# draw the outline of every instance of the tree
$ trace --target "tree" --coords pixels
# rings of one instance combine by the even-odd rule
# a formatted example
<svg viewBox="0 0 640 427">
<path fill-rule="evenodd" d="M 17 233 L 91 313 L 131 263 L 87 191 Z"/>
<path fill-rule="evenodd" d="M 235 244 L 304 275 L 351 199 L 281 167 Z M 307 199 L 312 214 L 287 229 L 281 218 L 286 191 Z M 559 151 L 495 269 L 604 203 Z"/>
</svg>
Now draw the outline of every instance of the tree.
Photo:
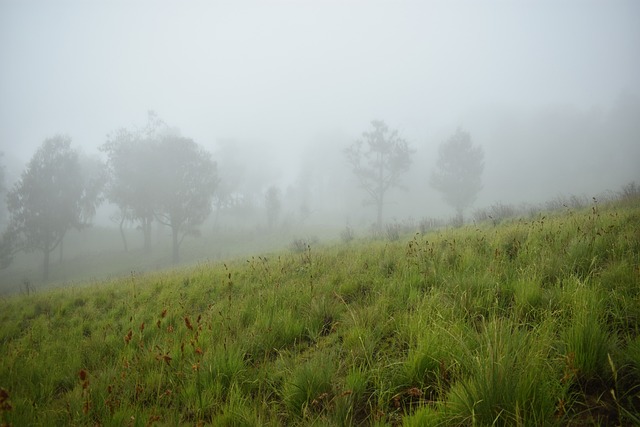
<svg viewBox="0 0 640 427">
<path fill-rule="evenodd" d="M 80 167 L 81 182 L 84 184 L 84 195 L 83 199 L 85 216 L 92 218 L 95 216 L 97 207 L 104 201 L 104 189 L 107 179 L 107 174 L 105 165 L 99 158 L 88 156 L 81 151 L 78 154 L 78 160 Z M 63 255 L 64 237 L 59 244 L 59 262 L 62 263 Z"/>
<path fill-rule="evenodd" d="M 6 268 L 10 265 L 12 261 L 14 256 L 18 249 L 18 241 L 17 243 L 18 234 L 14 227 L 10 226 L 9 225 L 0 238 L 0 269 Z"/>
<path fill-rule="evenodd" d="M 151 253 L 151 228 L 155 215 L 155 208 L 157 204 L 157 187 L 155 177 L 159 172 L 158 167 L 152 160 L 155 156 L 153 142 L 158 140 L 164 134 L 168 133 L 168 126 L 153 112 L 149 110 L 147 123 L 144 129 L 130 130 L 122 128 L 108 136 L 107 142 L 99 149 L 107 154 L 107 167 L 109 178 L 106 192 L 108 200 L 117 205 L 121 211 L 118 215 L 121 236 L 126 251 L 128 248 L 123 229 L 125 221 L 139 222 L 143 233 L 145 253 Z"/>
<path fill-rule="evenodd" d="M 211 212 L 214 193 L 218 183 L 216 164 L 211 160 L 211 155 L 191 140 L 179 136 L 177 132 L 172 130 L 152 112 L 149 112 L 148 123 L 144 130 L 132 131 L 121 129 L 115 134 L 100 148 L 107 153 L 110 178 L 107 192 L 109 199 L 120 207 L 120 214 L 116 217 L 120 221 L 121 233 L 126 250 L 127 245 L 122 228 L 125 221 L 140 221 L 144 233 L 145 251 L 150 252 L 151 225 L 154 219 L 172 229 L 173 261 L 179 263 L 179 248 L 185 236 L 197 234 L 197 228 Z"/>
<path fill-rule="evenodd" d="M 172 250 L 174 263 L 179 263 L 179 248 L 185 236 L 199 234 L 197 229 L 211 213 L 214 193 L 218 182 L 216 163 L 212 161 L 210 154 L 190 139 L 176 136 L 166 136 L 152 144 L 154 154 L 151 160 L 157 170 L 155 185 L 155 217 L 161 223 L 170 227 L 172 231 Z"/>
<path fill-rule="evenodd" d="M 482 147 L 472 145 L 470 134 L 459 127 L 455 134 L 439 146 L 439 156 L 437 162 L 437 171 L 432 174 L 430 182 L 432 187 L 441 192 L 445 201 L 456 210 L 458 222 L 463 224 L 463 213 L 466 208 L 473 204 L 478 193 L 482 188 L 481 177 L 484 167 L 484 153 Z"/>
<path fill-rule="evenodd" d="M 383 208 L 386 192 L 393 187 L 402 187 L 400 180 L 401 176 L 409 170 L 412 161 L 411 156 L 414 152 L 408 145 L 407 141 L 399 137 L 397 130 L 390 131 L 387 125 L 382 120 L 375 120 L 371 122 L 373 129 L 362 134 L 362 138 L 356 141 L 345 150 L 346 157 L 359 182 L 359 186 L 368 193 L 371 202 L 377 206 L 377 227 L 382 228 Z"/>
<path fill-rule="evenodd" d="M 265 195 L 265 203 L 267 214 L 268 225 L 269 229 L 273 229 L 277 221 L 279 215 L 281 211 L 282 205 L 280 192 L 277 187 L 271 185 L 268 189 Z"/>
<path fill-rule="evenodd" d="M 98 203 L 97 191 L 84 180 L 77 151 L 71 148 L 71 138 L 64 136 L 57 136 L 46 140 L 33 156 L 15 187 L 8 193 L 7 202 L 10 215 L 10 223 L 3 239 L 13 244 L 15 249 L 30 251 L 38 250 L 44 253 L 43 272 L 43 280 L 47 282 L 49 275 L 49 262 L 51 252 L 59 246 L 68 230 L 74 228 L 79 230 L 89 225 Z"/>
</svg>

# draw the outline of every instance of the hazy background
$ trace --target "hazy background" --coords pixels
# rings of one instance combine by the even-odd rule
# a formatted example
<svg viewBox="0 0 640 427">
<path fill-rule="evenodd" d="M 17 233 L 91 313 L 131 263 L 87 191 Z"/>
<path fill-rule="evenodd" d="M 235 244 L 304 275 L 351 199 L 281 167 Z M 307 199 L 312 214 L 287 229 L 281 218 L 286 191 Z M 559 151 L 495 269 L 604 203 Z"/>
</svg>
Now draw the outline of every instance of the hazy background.
<svg viewBox="0 0 640 427">
<path fill-rule="evenodd" d="M 215 154 L 223 181 L 259 195 L 271 184 L 310 199 L 316 222 L 334 212 L 339 221 L 354 221 L 353 215 L 373 218 L 374 208 L 359 208 L 361 199 L 341 151 L 369 127 L 371 119 L 383 119 L 417 150 L 411 172 L 405 178 L 409 191 L 390 193 L 384 217 L 450 216 L 453 212 L 427 184 L 436 160 L 437 146 L 461 126 L 470 132 L 473 142 L 485 148 L 484 186 L 475 207 L 496 202 L 539 202 L 561 194 L 596 194 L 640 178 L 640 3 L 636 1 L 336 1 L 0 1 L 0 148 L 10 184 L 46 137 L 66 133 L 88 154 L 95 154 L 108 133 L 120 127 L 143 126 L 149 109 Z"/>
</svg>

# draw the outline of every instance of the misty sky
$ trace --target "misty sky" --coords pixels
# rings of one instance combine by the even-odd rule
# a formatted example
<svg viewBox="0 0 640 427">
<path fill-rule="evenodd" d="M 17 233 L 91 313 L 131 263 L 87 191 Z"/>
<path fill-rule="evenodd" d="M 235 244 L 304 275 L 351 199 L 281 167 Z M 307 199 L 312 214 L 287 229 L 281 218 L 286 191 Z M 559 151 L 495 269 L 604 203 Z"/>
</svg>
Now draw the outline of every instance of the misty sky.
<svg viewBox="0 0 640 427">
<path fill-rule="evenodd" d="M 609 108 L 622 93 L 640 94 L 640 1 L 266 1 L 63 1 L 0 0 L 0 150 L 5 152 L 4 163 L 26 162 L 46 137 L 64 132 L 91 154 L 115 128 L 143 125 L 149 108 L 155 110 L 166 121 L 214 152 L 220 139 L 249 141 L 280 160 L 297 159 L 312 144 L 325 144 L 333 150 L 337 143 L 322 137 L 337 134 L 356 139 L 375 117 L 385 120 L 417 148 L 436 146 L 460 124 L 482 141 L 470 115 L 488 111 L 530 111 L 566 104 L 580 109 Z"/>
</svg>

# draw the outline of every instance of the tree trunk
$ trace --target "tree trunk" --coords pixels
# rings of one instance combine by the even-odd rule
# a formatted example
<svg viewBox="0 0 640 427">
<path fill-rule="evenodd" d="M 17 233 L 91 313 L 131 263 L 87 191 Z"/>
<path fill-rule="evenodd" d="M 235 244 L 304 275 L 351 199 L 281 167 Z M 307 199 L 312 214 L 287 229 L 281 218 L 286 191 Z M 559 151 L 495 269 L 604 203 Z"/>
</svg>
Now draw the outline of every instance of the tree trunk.
<svg viewBox="0 0 640 427">
<path fill-rule="evenodd" d="M 383 226 L 382 222 L 383 218 L 382 216 L 383 208 L 383 201 L 382 194 L 380 194 L 380 196 L 377 201 L 377 225 L 378 231 L 381 231 Z"/>
<path fill-rule="evenodd" d="M 456 209 L 457 213 L 456 221 L 457 225 L 461 227 L 464 223 L 463 210 L 463 208 L 458 208 Z"/>
<path fill-rule="evenodd" d="M 173 259 L 173 263 L 178 265 L 179 261 L 179 250 L 178 231 L 178 227 L 174 226 L 172 228 L 172 243 Z"/>
<path fill-rule="evenodd" d="M 59 244 L 60 245 L 59 252 L 59 263 L 61 264 L 63 261 L 63 244 L 64 240 L 62 238 Z"/>
<path fill-rule="evenodd" d="M 120 233 L 123 243 L 125 252 L 128 252 L 128 246 L 125 234 L 123 229 L 123 225 L 125 221 L 125 217 L 123 213 L 119 226 Z"/>
<path fill-rule="evenodd" d="M 384 195 L 384 154 L 380 152 L 378 157 L 379 161 L 378 191 L 377 208 L 377 225 L 378 231 L 382 231 L 383 224 L 382 222 L 383 220 L 382 215 Z"/>
<path fill-rule="evenodd" d="M 48 247 L 48 245 L 47 245 L 44 250 L 43 274 L 43 281 L 45 284 L 48 280 L 49 276 L 49 274 L 50 254 L 51 252 Z"/>
<path fill-rule="evenodd" d="M 149 218 L 144 218 L 143 221 L 144 244 L 144 250 L 147 254 L 151 253 L 151 219 Z"/>
<path fill-rule="evenodd" d="M 218 229 L 220 213 L 221 209 L 221 204 L 216 204 L 215 214 L 214 219 L 213 225 L 213 229 L 216 230 Z"/>
</svg>

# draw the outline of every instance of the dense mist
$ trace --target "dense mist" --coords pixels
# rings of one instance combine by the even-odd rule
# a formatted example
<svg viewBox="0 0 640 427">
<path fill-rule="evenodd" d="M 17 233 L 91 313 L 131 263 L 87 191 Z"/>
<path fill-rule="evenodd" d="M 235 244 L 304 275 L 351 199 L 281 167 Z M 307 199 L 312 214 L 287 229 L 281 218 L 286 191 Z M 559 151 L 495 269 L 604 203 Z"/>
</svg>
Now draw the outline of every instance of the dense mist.
<svg viewBox="0 0 640 427">
<path fill-rule="evenodd" d="M 431 184 L 440 148 L 460 129 L 467 133 L 473 146 L 483 149 L 481 188 L 466 212 L 496 203 L 541 203 L 562 195 L 600 196 L 640 177 L 640 5 L 634 1 L 538 1 L 532 2 L 414 1 L 215 1 L 61 2 L 7 0 L 0 2 L 0 164 L 2 168 L 2 229 L 10 222 L 5 199 L 44 140 L 60 135 L 68 137 L 86 169 L 95 170 L 108 163 L 107 153 L 101 149 L 117 131 L 142 132 L 151 110 L 180 138 L 210 156 L 217 172 L 209 216 L 185 235 L 185 259 L 217 258 L 236 254 L 226 242 L 252 241 L 245 233 L 267 233 L 277 225 L 281 239 L 270 238 L 272 243 L 326 232 L 335 239 L 346 225 L 366 234 L 377 217 L 344 152 L 370 130 L 372 121 L 381 120 L 411 148 L 411 165 L 384 197 L 384 222 L 453 217 L 457 212 Z M 84 238 L 71 231 L 66 256 L 121 250 L 118 205 L 104 195 L 91 219 L 94 235 Z M 37 254 L 23 255 L 20 271 L 2 281 L 35 280 L 40 262 Z M 120 223 L 133 250 L 143 245 L 139 225 L 134 218 Z M 169 244 L 169 232 L 159 226 L 152 239 Z M 205 237 L 202 248 L 189 243 L 198 235 Z M 225 247 L 206 252 L 213 240 Z M 168 257 L 153 262 L 154 268 L 170 260 L 170 250 Z M 128 265 L 114 270 L 114 275 L 136 267 Z"/>
</svg>

